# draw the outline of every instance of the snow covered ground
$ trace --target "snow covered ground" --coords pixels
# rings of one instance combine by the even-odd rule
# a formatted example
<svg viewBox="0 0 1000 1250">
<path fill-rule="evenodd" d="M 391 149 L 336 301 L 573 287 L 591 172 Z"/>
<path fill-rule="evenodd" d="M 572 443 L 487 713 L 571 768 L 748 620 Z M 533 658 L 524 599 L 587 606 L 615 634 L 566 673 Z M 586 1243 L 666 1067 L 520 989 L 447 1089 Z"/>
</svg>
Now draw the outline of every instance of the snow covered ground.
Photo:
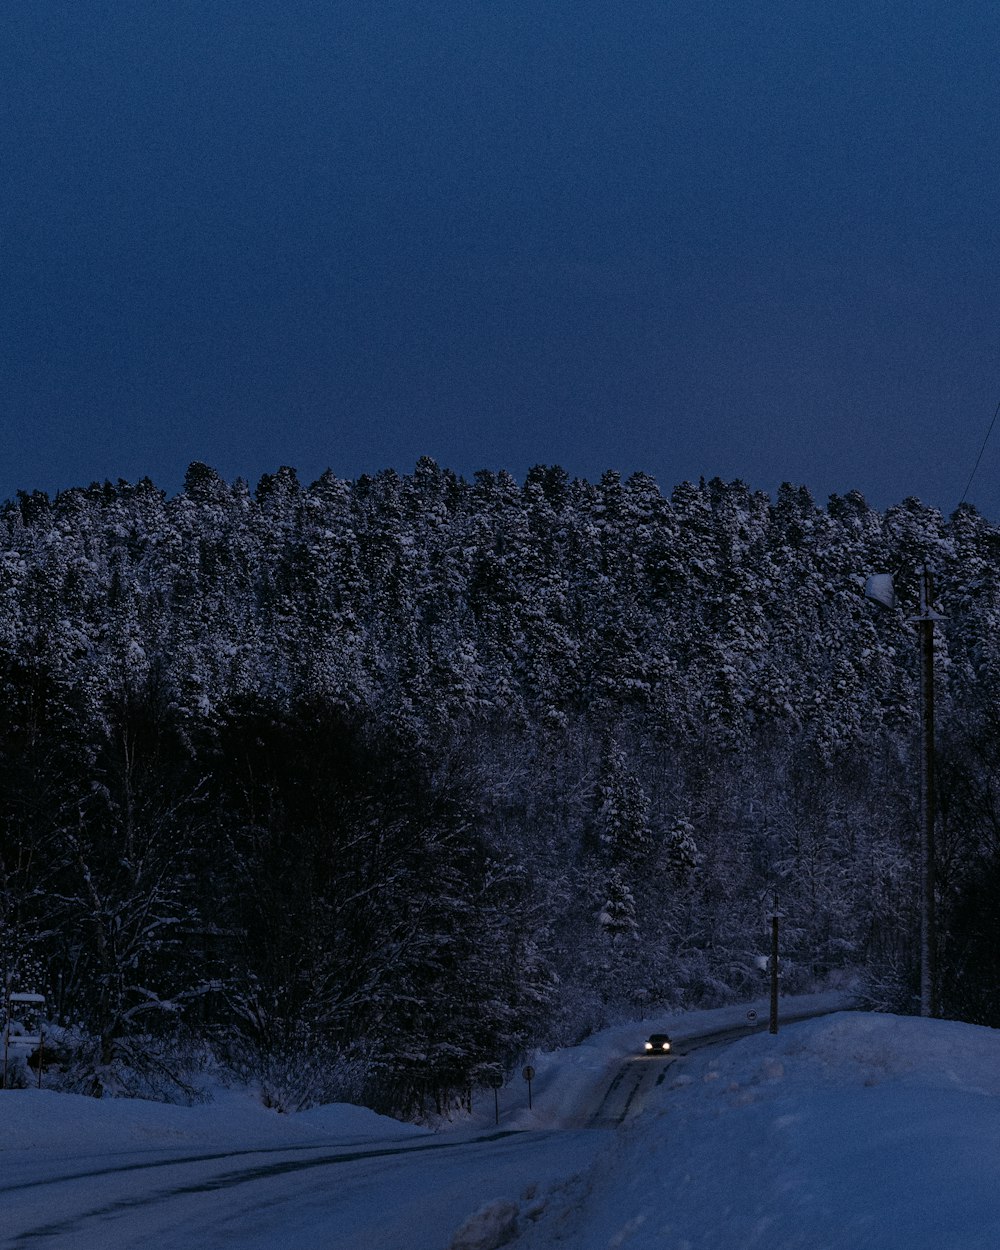
<svg viewBox="0 0 1000 1250">
<path fill-rule="evenodd" d="M 746 1006 L 616 1026 L 571 1049 L 534 1057 L 533 1109 L 519 1077 L 499 1093 L 500 1125 L 495 1127 L 492 1093 L 477 1102 L 471 1118 L 432 1133 L 344 1105 L 281 1117 L 232 1092 L 191 1110 L 129 1101 L 102 1102 L 34 1091 L 0 1093 L 0 1245 L 11 1247 L 114 1248 L 237 1247 L 255 1250 L 489 1250 L 503 1237 L 520 1250 L 724 1250 L 743 1246 L 785 1250 L 965 1250 L 1000 1246 L 1000 1032 L 952 1023 L 844 1012 L 785 1025 L 775 1038 L 762 1026 L 741 1040 L 707 1042 L 707 1035 L 745 1023 Z M 681 1057 L 653 1061 L 635 1051 L 653 1028 L 671 1031 Z M 836 999 L 782 1000 L 783 1014 L 836 1007 Z"/>
<path fill-rule="evenodd" d="M 752 1002 L 711 1010 L 665 1013 L 642 1020 L 623 1023 L 596 1033 L 577 1046 L 534 1055 L 529 1059 L 537 1074 L 532 1083 L 532 1110 L 528 1111 L 526 1084 L 516 1077 L 499 1094 L 501 1126 L 525 1129 L 570 1128 L 588 1120 L 594 1092 L 613 1076 L 623 1061 L 636 1057 L 646 1036 L 655 1031 L 668 1032 L 677 1043 L 721 1030 L 745 1028 L 749 1011 L 756 1014 L 756 1030 L 767 1029 L 769 1005 L 765 998 Z M 784 998 L 781 1002 L 781 1018 L 810 1013 L 830 1013 L 851 1004 L 850 995 L 832 992 Z M 492 1093 L 484 1092 L 474 1104 L 473 1124 L 493 1125 L 496 1113 Z"/>
<path fill-rule="evenodd" d="M 582 1250 L 674 1250 L 766 1247 L 773 1250 L 970 1250 L 1000 1247 L 1000 1032 L 963 1024 L 867 1014 L 845 1013 L 792 1025 L 773 1038 L 765 1033 L 678 1063 L 655 1104 L 617 1133 L 615 1148 L 530 1230 L 519 1244 L 525 1250 L 557 1245 Z"/>
</svg>

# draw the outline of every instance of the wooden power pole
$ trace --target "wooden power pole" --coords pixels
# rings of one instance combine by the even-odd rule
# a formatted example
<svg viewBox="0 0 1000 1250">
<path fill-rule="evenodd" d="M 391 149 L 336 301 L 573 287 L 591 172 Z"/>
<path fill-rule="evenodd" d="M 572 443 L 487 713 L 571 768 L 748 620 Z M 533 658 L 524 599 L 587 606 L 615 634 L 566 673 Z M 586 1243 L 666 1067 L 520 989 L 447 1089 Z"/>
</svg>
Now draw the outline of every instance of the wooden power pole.
<svg viewBox="0 0 1000 1250">
<path fill-rule="evenodd" d="M 916 620 L 918 626 L 921 658 L 921 745 L 920 754 L 921 886 L 920 925 L 920 1015 L 934 1018 L 939 1013 L 935 903 L 935 815 L 936 811 L 934 725 L 934 627 L 936 620 L 944 619 L 933 609 L 933 587 L 931 573 L 925 566 L 921 573 L 919 614 Z"/>
<path fill-rule="evenodd" d="M 772 1035 L 778 1033 L 778 1010 L 779 960 L 778 956 L 779 944 L 779 916 L 776 899 L 771 919 L 770 987 L 770 1008 L 769 1031 Z"/>
<path fill-rule="evenodd" d="M 920 877 L 919 900 L 920 928 L 920 1015 L 934 1018 L 940 1011 L 935 904 L 935 819 L 936 815 L 934 721 L 934 627 L 936 621 L 946 619 L 934 610 L 932 575 L 925 565 L 920 572 L 919 613 L 912 620 L 917 624 L 920 659 L 920 750 L 919 841 Z M 891 610 L 898 606 L 890 574 L 875 574 L 866 579 L 865 596 Z"/>
</svg>

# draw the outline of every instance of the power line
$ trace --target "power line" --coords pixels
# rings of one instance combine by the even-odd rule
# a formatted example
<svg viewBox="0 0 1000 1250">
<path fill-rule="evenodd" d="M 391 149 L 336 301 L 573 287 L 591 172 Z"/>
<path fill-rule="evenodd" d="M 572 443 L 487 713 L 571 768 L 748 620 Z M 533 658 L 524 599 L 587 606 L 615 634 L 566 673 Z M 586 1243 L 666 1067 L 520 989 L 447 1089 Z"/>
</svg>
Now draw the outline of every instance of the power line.
<svg viewBox="0 0 1000 1250">
<path fill-rule="evenodd" d="M 999 400 L 981 447 L 973 468 L 958 506 L 960 506 L 965 500 L 980 463 L 991 434 L 1000 414 L 1000 402 Z"/>
</svg>

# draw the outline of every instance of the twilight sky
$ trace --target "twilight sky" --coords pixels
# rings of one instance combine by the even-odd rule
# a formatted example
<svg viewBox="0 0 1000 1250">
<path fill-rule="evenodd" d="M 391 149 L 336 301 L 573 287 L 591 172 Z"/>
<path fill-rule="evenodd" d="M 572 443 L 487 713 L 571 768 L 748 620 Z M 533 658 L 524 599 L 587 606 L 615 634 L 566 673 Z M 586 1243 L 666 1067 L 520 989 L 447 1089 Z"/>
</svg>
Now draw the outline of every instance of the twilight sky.
<svg viewBox="0 0 1000 1250">
<path fill-rule="evenodd" d="M 172 493 L 193 458 L 250 479 L 289 463 L 309 482 L 328 466 L 346 478 L 390 465 L 407 472 L 422 453 L 462 473 L 551 462 L 593 479 L 605 468 L 650 471 L 665 491 L 683 478 L 720 475 L 772 491 L 786 478 L 825 496 L 858 487 L 878 507 L 913 493 L 949 512 L 958 502 L 1000 394 L 1000 5 L 990 0 L 226 0 L 5 0 L 0 34 L 0 495 L 147 475 Z M 987 450 L 969 498 L 1000 520 L 1000 430 Z"/>
</svg>

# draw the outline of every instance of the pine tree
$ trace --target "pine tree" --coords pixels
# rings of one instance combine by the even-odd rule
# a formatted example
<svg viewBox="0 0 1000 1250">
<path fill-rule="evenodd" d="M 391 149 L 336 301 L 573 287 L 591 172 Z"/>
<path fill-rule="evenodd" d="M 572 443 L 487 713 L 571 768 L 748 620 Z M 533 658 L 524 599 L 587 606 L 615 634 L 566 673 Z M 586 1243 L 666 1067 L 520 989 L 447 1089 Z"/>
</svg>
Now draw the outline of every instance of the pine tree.
<svg viewBox="0 0 1000 1250">
<path fill-rule="evenodd" d="M 684 816 L 676 816 L 670 823 L 663 836 L 663 855 L 666 868 L 677 881 L 685 881 L 699 864 L 700 856 L 695 838 L 694 824 Z"/>
<path fill-rule="evenodd" d="M 597 830 L 600 845 L 609 862 L 621 868 L 636 867 L 650 851 L 649 804 L 636 772 L 629 766 L 623 750 L 615 741 L 609 741 L 603 756 L 600 775 L 595 792 Z"/>
<path fill-rule="evenodd" d="M 615 947 L 638 939 L 638 929 L 634 897 L 619 872 L 614 871 L 608 879 L 606 889 L 607 896 L 598 917 L 598 926 L 602 936 Z"/>
</svg>

